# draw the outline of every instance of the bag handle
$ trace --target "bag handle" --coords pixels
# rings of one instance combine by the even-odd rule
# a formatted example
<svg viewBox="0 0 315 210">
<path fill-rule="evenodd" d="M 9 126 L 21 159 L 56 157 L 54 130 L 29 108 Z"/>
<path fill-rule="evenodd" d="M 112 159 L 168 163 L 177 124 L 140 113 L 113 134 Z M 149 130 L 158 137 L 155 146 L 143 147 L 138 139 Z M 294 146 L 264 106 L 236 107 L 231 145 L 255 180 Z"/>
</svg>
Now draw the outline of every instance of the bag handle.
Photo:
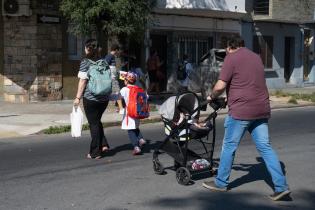
<svg viewBox="0 0 315 210">
<path fill-rule="evenodd" d="M 72 111 L 73 112 L 77 112 L 78 111 L 78 107 L 80 106 L 75 106 L 74 104 Z"/>
</svg>

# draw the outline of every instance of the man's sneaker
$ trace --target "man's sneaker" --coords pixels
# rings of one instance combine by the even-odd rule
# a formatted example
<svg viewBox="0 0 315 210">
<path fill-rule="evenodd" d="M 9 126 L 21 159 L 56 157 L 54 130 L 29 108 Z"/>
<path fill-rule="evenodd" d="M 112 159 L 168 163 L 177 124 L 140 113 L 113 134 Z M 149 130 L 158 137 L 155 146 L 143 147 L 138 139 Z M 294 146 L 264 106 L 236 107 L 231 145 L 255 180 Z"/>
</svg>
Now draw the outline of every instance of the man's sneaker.
<svg viewBox="0 0 315 210">
<path fill-rule="evenodd" d="M 135 155 L 139 155 L 141 153 L 141 149 L 137 146 L 135 146 L 132 154 Z"/>
<path fill-rule="evenodd" d="M 226 192 L 227 190 L 227 188 L 225 187 L 221 188 L 216 186 L 215 182 L 213 181 L 209 181 L 207 182 L 203 182 L 202 186 L 213 191 Z"/>
<path fill-rule="evenodd" d="M 119 112 L 119 114 L 123 115 L 125 111 L 125 109 L 120 109 Z"/>
<path fill-rule="evenodd" d="M 278 201 L 285 197 L 286 196 L 288 196 L 291 192 L 290 190 L 286 190 L 281 192 L 276 192 L 268 197 L 270 198 L 270 199 L 274 201 Z"/>
<path fill-rule="evenodd" d="M 142 139 L 140 139 L 139 142 L 139 146 L 142 147 L 147 143 L 146 140 Z"/>
</svg>

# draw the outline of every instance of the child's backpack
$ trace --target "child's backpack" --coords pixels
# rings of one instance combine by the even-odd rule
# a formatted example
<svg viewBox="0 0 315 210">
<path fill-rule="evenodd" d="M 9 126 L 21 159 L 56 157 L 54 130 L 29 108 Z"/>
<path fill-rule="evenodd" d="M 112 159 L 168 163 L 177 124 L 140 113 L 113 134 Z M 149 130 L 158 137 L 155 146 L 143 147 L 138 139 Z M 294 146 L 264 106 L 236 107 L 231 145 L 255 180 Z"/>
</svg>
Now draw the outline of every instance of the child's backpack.
<svg viewBox="0 0 315 210">
<path fill-rule="evenodd" d="M 185 80 L 187 76 L 186 67 L 186 63 L 182 63 L 178 65 L 177 75 L 177 79 L 180 80 Z"/>
<path fill-rule="evenodd" d="M 137 119 L 141 119 L 148 118 L 149 116 L 149 108 L 148 97 L 145 91 L 141 88 L 137 86 L 127 86 L 129 89 L 129 98 L 127 106 L 127 112 L 129 117 Z"/>
<path fill-rule="evenodd" d="M 101 60 L 95 61 L 89 60 L 90 64 L 88 73 L 89 79 L 87 86 L 89 90 L 92 94 L 97 96 L 104 95 L 110 95 L 112 91 L 112 83 L 111 72 L 109 66 L 105 60 Z"/>
</svg>

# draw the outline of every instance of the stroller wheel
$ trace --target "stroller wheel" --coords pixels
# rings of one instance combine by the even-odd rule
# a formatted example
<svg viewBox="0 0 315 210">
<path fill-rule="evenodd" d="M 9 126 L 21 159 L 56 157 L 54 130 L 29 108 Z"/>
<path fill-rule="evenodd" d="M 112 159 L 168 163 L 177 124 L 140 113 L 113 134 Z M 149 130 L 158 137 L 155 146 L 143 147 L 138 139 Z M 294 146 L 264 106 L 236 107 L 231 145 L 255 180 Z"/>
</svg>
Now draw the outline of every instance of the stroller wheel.
<svg viewBox="0 0 315 210">
<path fill-rule="evenodd" d="M 153 168 L 156 174 L 161 175 L 164 173 L 164 168 L 160 161 L 157 159 L 153 159 Z"/>
<path fill-rule="evenodd" d="M 178 183 L 182 185 L 186 185 L 189 184 L 190 180 L 191 180 L 191 176 L 190 172 L 187 168 L 183 167 L 181 167 L 176 170 L 176 178 Z"/>
</svg>

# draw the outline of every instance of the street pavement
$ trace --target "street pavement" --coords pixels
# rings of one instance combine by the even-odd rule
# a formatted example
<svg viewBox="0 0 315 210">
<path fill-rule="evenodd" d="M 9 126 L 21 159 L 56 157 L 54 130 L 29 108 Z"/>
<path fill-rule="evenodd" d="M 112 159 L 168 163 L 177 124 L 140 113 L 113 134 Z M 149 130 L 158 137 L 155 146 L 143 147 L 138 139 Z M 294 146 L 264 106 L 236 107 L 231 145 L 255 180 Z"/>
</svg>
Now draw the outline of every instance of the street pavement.
<svg viewBox="0 0 315 210">
<path fill-rule="evenodd" d="M 315 202 L 315 187 L 314 152 L 315 126 L 314 121 L 315 107 L 301 107 L 296 108 L 273 110 L 269 128 L 272 146 L 276 151 L 292 192 L 290 197 L 283 201 L 273 202 L 267 196 L 274 192 L 270 177 L 249 135 L 245 135 L 241 142 L 236 154 L 230 179 L 230 190 L 226 192 L 214 192 L 202 187 L 202 182 L 213 179 L 208 173 L 201 176 L 193 176 L 193 182 L 187 186 L 179 185 L 176 180 L 175 171 L 170 168 L 174 161 L 168 154 L 160 154 L 159 159 L 166 169 L 164 175 L 158 175 L 154 173 L 152 165 L 152 154 L 164 138 L 164 128 L 161 122 L 141 125 L 141 130 L 148 143 L 143 149 L 143 155 L 132 156 L 132 148 L 126 132 L 117 127 L 105 128 L 105 134 L 108 139 L 111 149 L 101 160 L 86 159 L 86 154 L 89 148 L 90 140 L 89 132 L 84 130 L 82 138 L 74 139 L 67 133 L 55 135 L 34 135 L 0 140 L 0 209 L 7 210 L 254 210 L 314 210 Z M 214 153 L 214 158 L 218 163 L 224 132 L 224 114 L 217 117 L 216 141 Z M 198 141 L 190 141 L 190 146 Z"/>
<path fill-rule="evenodd" d="M 52 126 L 61 126 L 70 124 L 70 113 L 72 110 L 72 100 L 68 100 L 45 102 L 34 102 L 26 104 L 14 104 L 5 102 L 0 99 L 0 138 L 20 137 L 35 134 Z M 272 109 L 313 105 L 309 102 L 301 101 L 297 104 L 287 104 L 288 98 L 279 98 L 272 96 L 270 97 Z M 116 107 L 111 103 L 103 116 L 102 121 L 106 123 L 111 122 L 121 122 L 122 116 L 115 112 Z M 152 111 L 149 119 L 160 119 L 160 116 L 157 110 L 159 105 L 170 95 L 161 95 L 157 96 L 152 96 L 150 102 L 153 107 L 157 108 Z M 300 93 L 310 93 L 315 92 L 315 86 L 309 86 L 311 87 L 297 88 L 290 88 L 282 89 L 283 92 Z M 227 110 L 225 109 L 220 112 L 220 114 L 226 114 Z M 213 110 L 208 109 L 205 114 Z M 86 117 L 84 120 L 86 124 Z M 271 92 L 276 90 L 270 90 Z"/>
</svg>

